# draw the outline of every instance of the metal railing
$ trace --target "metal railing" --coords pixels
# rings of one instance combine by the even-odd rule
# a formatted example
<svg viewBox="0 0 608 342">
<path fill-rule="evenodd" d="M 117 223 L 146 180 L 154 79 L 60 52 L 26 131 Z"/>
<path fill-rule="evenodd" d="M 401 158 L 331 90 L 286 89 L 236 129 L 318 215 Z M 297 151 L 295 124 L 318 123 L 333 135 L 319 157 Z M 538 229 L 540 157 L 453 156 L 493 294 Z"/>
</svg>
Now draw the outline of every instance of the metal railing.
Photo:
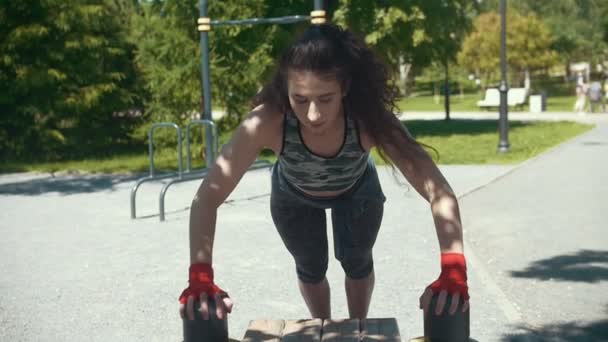
<svg viewBox="0 0 608 342">
<path fill-rule="evenodd" d="M 289 24 L 306 21 L 310 21 L 311 17 L 302 15 L 295 15 L 293 16 L 289 16 L 270 18 L 253 18 L 237 20 L 211 20 L 210 24 L 214 26 L 242 25 L 270 24 Z"/>
<path fill-rule="evenodd" d="M 182 178 L 178 178 L 172 179 L 162 187 L 159 198 L 159 218 L 161 222 L 165 220 L 165 216 L 164 199 L 166 193 L 170 186 L 174 184 L 184 182 L 201 178 L 207 175 L 209 169 L 205 169 L 202 173 L 199 173 L 195 175 L 186 175 Z M 247 170 L 252 170 L 266 168 L 272 166 L 272 164 L 265 160 L 256 160 Z"/>
<path fill-rule="evenodd" d="M 159 199 L 159 215 L 160 221 L 165 221 L 165 197 L 168 190 L 173 184 L 195 180 L 204 178 L 208 174 L 210 167 L 215 161 L 219 152 L 219 139 L 216 125 L 210 120 L 193 120 L 186 126 L 186 148 L 187 152 L 186 167 L 185 172 L 183 169 L 182 146 L 182 136 L 180 127 L 176 124 L 171 122 L 166 122 L 153 124 L 148 131 L 149 145 L 149 175 L 137 180 L 131 191 L 130 202 L 131 218 L 136 219 L 136 194 L 140 186 L 144 183 L 159 180 L 169 180 L 163 186 L 160 192 Z M 171 127 L 175 129 L 177 133 L 178 172 L 174 172 L 163 174 L 157 174 L 154 162 L 154 130 L 163 127 Z M 211 156 L 206 156 L 207 162 L 205 167 L 194 171 L 192 165 L 191 140 L 191 130 L 194 125 L 200 125 L 209 129 L 212 135 L 211 139 L 205 139 L 208 141 L 213 141 L 212 152 Z M 252 170 L 273 166 L 269 161 L 257 159 L 247 170 Z"/>
<path fill-rule="evenodd" d="M 207 160 L 208 160 L 207 165 L 212 165 L 215 161 L 216 156 L 218 152 L 219 146 L 218 136 L 217 132 L 217 128 L 215 124 L 210 120 L 203 119 L 205 120 L 193 120 L 187 125 L 186 134 L 187 163 L 186 172 L 191 172 L 191 154 L 190 133 L 192 126 L 196 125 L 200 125 L 204 127 L 207 126 L 211 128 L 212 139 L 208 139 L 208 141 L 213 141 L 212 149 L 215 155 L 210 156 L 206 156 Z"/>
<path fill-rule="evenodd" d="M 161 123 L 156 123 L 151 126 L 148 131 L 149 147 L 149 176 L 138 179 L 131 191 L 130 200 L 131 218 L 136 219 L 136 194 L 139 188 L 143 183 L 155 180 L 164 179 L 174 177 L 183 177 L 182 145 L 181 130 L 177 124 L 170 122 L 163 122 Z M 153 134 L 155 130 L 162 127 L 174 127 L 177 133 L 178 167 L 178 172 L 159 175 L 156 175 L 154 164 L 154 153 Z"/>
</svg>

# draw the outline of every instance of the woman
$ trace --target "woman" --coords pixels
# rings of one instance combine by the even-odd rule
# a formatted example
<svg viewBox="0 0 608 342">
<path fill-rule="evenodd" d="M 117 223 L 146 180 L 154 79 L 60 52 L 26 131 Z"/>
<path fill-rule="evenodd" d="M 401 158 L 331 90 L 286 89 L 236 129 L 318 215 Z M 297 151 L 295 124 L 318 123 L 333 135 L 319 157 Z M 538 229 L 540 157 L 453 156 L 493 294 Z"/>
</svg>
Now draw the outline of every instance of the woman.
<svg viewBox="0 0 608 342">
<path fill-rule="evenodd" d="M 345 272 L 345 285 L 350 318 L 366 318 L 374 285 L 372 250 L 381 222 L 385 198 L 368 151 L 375 146 L 384 159 L 393 163 L 431 206 L 441 251 L 441 273 L 438 279 L 428 286 L 420 298 L 420 307 L 426 311 L 433 294 L 440 293 L 436 313 L 442 312 L 448 295 L 454 296 L 449 311 L 452 315 L 463 301 L 462 311 L 468 310 L 468 291 L 461 225 L 457 200 L 451 188 L 429 156 L 404 128 L 394 114 L 396 89 L 389 85 L 387 71 L 364 43 L 350 32 L 331 24 L 311 27 L 290 47 L 280 60 L 275 76 L 254 98 L 254 109 L 244 120 L 226 145 L 197 192 L 191 206 L 190 227 L 191 265 L 189 275 L 189 284 L 180 297 L 180 315 L 193 320 L 193 303 L 200 300 L 202 316 L 209 318 L 207 299 L 212 296 L 217 304 L 216 313 L 219 319 L 232 310 L 233 302 L 214 282 L 211 262 L 217 210 L 264 147 L 273 150 L 279 158 L 272 171 L 271 214 L 276 227 L 286 247 L 294 258 L 300 291 L 313 318 L 331 318 L 329 285 L 325 276 L 328 260 L 325 209 L 331 209 L 334 234 L 334 253 Z"/>
</svg>

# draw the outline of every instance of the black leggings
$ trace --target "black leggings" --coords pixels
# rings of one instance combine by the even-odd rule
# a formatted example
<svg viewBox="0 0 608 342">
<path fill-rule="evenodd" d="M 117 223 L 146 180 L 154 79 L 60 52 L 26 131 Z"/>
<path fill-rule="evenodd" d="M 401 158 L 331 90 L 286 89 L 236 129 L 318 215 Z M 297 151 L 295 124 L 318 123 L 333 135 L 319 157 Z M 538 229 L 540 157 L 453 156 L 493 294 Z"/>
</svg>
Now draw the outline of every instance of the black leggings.
<svg viewBox="0 0 608 342">
<path fill-rule="evenodd" d="M 328 264 L 328 245 L 325 209 L 331 209 L 331 214 L 334 242 L 334 253 L 348 277 L 354 279 L 366 278 L 373 269 L 372 251 L 381 223 L 385 198 L 380 186 L 374 165 L 370 162 L 364 174 L 350 190 L 334 198 L 320 198 L 307 195 L 288 183 L 281 177 L 278 163 L 274 166 L 272 174 L 271 213 L 275 225 L 285 245 L 295 261 L 298 278 L 305 283 L 317 283 L 324 279 Z"/>
</svg>

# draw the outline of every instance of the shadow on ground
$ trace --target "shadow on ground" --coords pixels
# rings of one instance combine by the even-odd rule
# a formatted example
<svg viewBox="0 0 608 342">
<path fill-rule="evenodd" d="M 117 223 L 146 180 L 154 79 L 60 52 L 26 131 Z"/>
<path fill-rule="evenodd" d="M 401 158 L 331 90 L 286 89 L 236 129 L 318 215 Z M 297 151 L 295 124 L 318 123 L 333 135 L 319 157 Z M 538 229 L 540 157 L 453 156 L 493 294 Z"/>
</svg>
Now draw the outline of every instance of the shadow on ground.
<svg viewBox="0 0 608 342">
<path fill-rule="evenodd" d="M 118 184 L 126 182 L 132 182 L 143 176 L 141 175 L 93 175 L 64 175 L 55 177 L 51 175 L 47 177 L 27 180 L 10 183 L 0 184 L 0 194 L 5 195 L 39 195 L 47 193 L 56 192 L 65 195 L 84 193 L 90 193 L 100 191 L 113 190 Z"/>
<path fill-rule="evenodd" d="M 556 280 L 594 283 L 608 280 L 608 251 L 596 250 L 581 250 L 574 254 L 557 256 L 550 258 L 536 261 L 522 271 L 511 271 L 511 276 L 519 278 L 534 278 L 542 280 L 547 280 L 551 279 Z"/>
<path fill-rule="evenodd" d="M 401 121 L 414 136 L 448 136 L 461 134 L 466 135 L 489 133 L 493 133 L 497 132 L 497 124 L 496 120 L 484 120 L 462 119 L 452 119 L 448 121 L 442 120 L 435 120 L 431 126 L 428 120 L 421 120 Z M 519 121 L 509 122 L 510 128 L 517 128 L 532 124 Z"/>
<path fill-rule="evenodd" d="M 608 341 L 608 320 L 603 320 L 594 322 L 567 322 L 559 324 L 550 324 L 538 328 L 520 327 L 518 332 L 502 338 L 501 342 L 530 342 L 535 341 L 570 342 L 593 342 Z"/>
</svg>

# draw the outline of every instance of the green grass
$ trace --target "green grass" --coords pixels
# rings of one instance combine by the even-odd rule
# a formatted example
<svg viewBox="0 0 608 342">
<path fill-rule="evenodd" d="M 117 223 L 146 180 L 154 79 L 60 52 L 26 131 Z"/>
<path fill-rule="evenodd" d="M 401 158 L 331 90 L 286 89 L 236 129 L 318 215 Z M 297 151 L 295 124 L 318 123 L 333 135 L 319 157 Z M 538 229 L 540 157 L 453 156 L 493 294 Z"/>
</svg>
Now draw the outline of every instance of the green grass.
<svg viewBox="0 0 608 342">
<path fill-rule="evenodd" d="M 497 120 L 455 120 L 447 121 L 439 120 L 430 122 L 422 121 L 408 121 L 407 126 L 419 142 L 432 146 L 438 151 L 439 157 L 432 151 L 428 151 L 438 164 L 509 164 L 521 162 L 537 155 L 562 142 L 589 130 L 594 126 L 570 122 L 509 122 L 509 133 L 510 151 L 506 153 L 496 152 L 499 140 Z"/>
<path fill-rule="evenodd" d="M 401 111 L 428 111 L 441 112 L 445 110 L 445 98 L 441 96 L 438 101 L 432 96 L 416 96 L 406 98 L 399 101 L 398 106 Z M 458 93 L 450 96 L 450 110 L 456 112 L 482 112 L 485 110 L 480 108 L 475 104 L 482 99 L 480 95 L 474 94 L 465 94 L 461 97 Z M 549 96 L 547 99 L 547 111 L 560 112 L 571 112 L 575 101 L 575 96 Z M 529 111 L 528 104 L 520 108 L 510 107 L 509 111 Z"/>
<path fill-rule="evenodd" d="M 93 173 L 97 172 L 104 173 L 135 173 L 148 172 L 149 168 L 148 152 L 137 154 L 133 153 L 117 155 L 112 158 L 96 158 L 58 162 L 28 163 L 10 162 L 6 163 L 0 167 L 0 172 L 23 172 L 27 171 L 50 172 L 60 172 L 64 171 Z M 177 170 L 178 163 L 175 149 L 164 149 L 159 151 L 155 151 L 154 161 L 156 172 L 165 172 Z M 186 168 L 186 157 L 184 152 L 184 159 L 183 164 Z M 197 167 L 201 164 L 197 161 Z"/>
<path fill-rule="evenodd" d="M 553 97 L 547 97 L 547 111 L 571 112 L 573 112 L 573 109 L 576 98 L 575 96 L 557 96 Z"/>
<path fill-rule="evenodd" d="M 591 129 L 594 126 L 568 122 L 510 122 L 509 137 L 511 148 L 509 153 L 497 153 L 498 137 L 496 120 L 465 120 L 437 121 L 420 120 L 418 121 L 407 121 L 407 126 L 419 141 L 436 149 L 439 154 L 438 159 L 433 151 L 429 151 L 438 164 L 501 164 L 518 163 L 534 156 L 562 142 Z M 83 160 L 47 163 L 24 163 L 14 162 L 1 164 L 0 172 L 22 172 L 27 171 L 50 172 L 67 172 L 71 171 L 84 172 L 119 173 L 148 173 L 149 163 L 147 149 L 142 146 L 142 152 L 117 155 L 112 158 Z M 176 171 L 178 163 L 175 149 L 164 148 L 156 151 L 154 159 L 157 172 Z M 204 167 L 204 163 L 197 152 L 203 148 L 199 145 L 193 145 L 193 169 Z M 265 150 L 260 158 L 275 161 L 274 153 Z M 220 136 L 220 145 L 229 139 L 229 132 Z M 374 151 L 374 158 L 379 164 L 383 163 Z M 186 169 L 186 155 L 184 147 L 183 165 Z"/>
</svg>

